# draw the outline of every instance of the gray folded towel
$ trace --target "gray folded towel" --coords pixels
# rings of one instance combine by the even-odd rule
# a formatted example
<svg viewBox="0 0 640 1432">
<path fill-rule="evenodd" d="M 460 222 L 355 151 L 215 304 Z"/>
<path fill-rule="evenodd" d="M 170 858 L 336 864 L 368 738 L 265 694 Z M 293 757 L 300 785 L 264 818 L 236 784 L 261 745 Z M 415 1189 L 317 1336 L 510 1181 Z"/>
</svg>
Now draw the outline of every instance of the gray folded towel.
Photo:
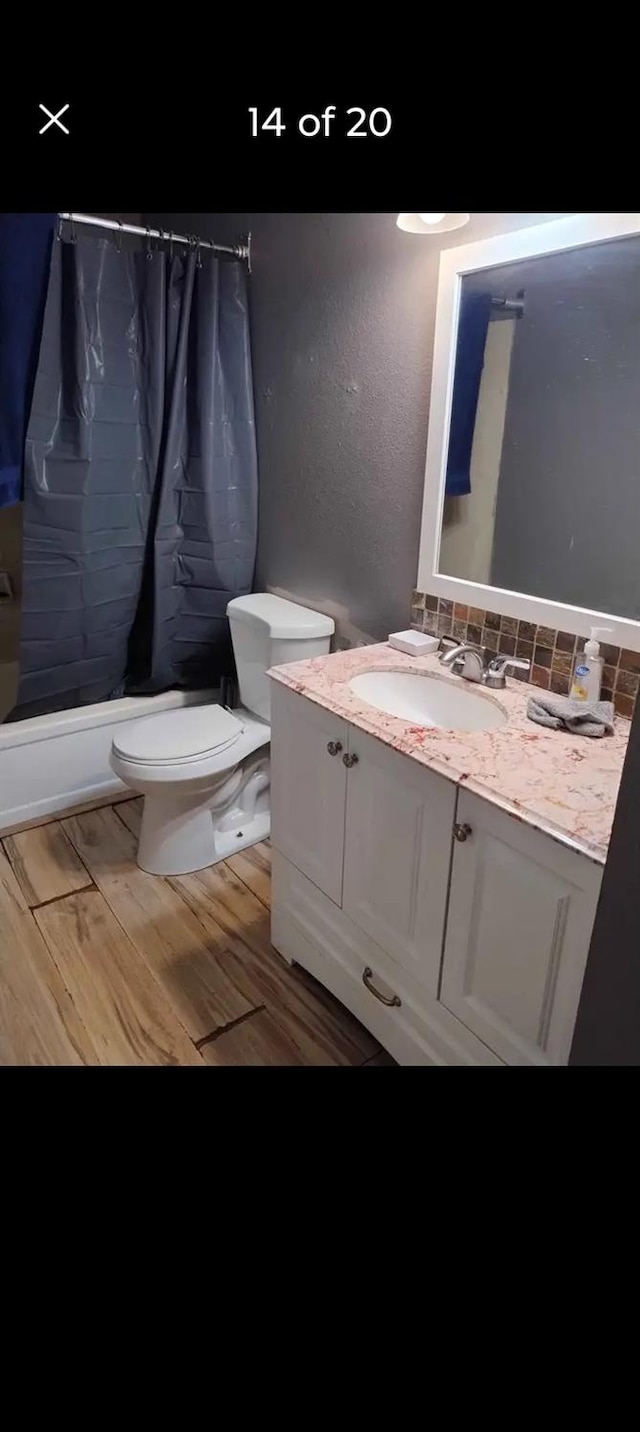
<svg viewBox="0 0 640 1432">
<path fill-rule="evenodd" d="M 543 726 L 553 729 L 565 729 L 574 734 L 592 737 L 601 737 L 614 731 L 614 704 L 607 701 L 586 702 L 540 691 L 528 703 L 527 714 L 529 719 Z"/>
</svg>

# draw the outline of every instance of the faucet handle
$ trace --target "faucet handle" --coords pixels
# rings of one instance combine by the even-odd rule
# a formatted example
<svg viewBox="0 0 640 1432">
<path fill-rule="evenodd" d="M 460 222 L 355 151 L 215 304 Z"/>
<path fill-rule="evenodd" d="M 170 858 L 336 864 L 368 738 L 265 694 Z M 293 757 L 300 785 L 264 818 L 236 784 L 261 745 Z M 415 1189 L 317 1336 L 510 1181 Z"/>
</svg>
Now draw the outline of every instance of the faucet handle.
<svg viewBox="0 0 640 1432">
<path fill-rule="evenodd" d="M 531 661 L 524 659 L 519 659 L 512 657 L 498 655 L 491 660 L 488 666 L 485 678 L 485 684 L 491 689 L 504 689 L 506 685 L 506 671 L 519 669 L 528 672 L 531 668 Z"/>
<path fill-rule="evenodd" d="M 528 671 L 531 669 L 531 662 L 527 659 L 518 659 L 511 657 L 498 655 L 490 663 L 490 668 L 499 672 L 504 671 L 508 668 L 515 669 L 520 669 Z"/>
</svg>

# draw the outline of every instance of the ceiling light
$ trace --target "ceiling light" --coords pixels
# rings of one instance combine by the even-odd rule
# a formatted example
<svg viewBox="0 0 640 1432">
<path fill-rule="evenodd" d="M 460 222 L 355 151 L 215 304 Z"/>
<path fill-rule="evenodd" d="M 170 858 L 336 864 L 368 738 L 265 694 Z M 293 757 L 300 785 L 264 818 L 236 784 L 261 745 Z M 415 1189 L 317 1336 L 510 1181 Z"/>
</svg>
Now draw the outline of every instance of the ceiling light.
<svg viewBox="0 0 640 1432">
<path fill-rule="evenodd" d="M 417 213 L 402 213 L 398 215 L 397 226 L 403 231 L 421 235 L 442 233 L 454 230 L 467 224 L 471 218 L 468 213 L 423 214 Z"/>
</svg>

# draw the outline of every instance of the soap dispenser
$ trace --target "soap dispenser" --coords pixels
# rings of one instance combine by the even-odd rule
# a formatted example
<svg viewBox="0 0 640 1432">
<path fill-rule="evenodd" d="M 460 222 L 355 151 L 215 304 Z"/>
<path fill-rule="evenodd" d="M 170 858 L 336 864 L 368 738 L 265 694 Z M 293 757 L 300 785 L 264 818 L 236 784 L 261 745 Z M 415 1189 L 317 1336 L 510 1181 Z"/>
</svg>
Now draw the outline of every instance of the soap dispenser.
<svg viewBox="0 0 640 1432">
<path fill-rule="evenodd" d="M 604 661 L 600 654 L 599 638 L 611 634 L 611 629 L 602 627 L 592 627 L 590 639 L 586 643 L 583 651 L 577 657 L 571 684 L 570 693 L 571 699 L 583 702 L 597 702 L 600 698 Z"/>
</svg>

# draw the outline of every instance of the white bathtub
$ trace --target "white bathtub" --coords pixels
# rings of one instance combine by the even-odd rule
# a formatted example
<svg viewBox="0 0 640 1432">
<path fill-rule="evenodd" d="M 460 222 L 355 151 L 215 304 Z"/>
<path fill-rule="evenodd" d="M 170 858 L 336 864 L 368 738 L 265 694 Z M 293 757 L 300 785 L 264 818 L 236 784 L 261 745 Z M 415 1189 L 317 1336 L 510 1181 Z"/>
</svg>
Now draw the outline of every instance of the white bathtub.
<svg viewBox="0 0 640 1432">
<path fill-rule="evenodd" d="M 110 769 L 109 756 L 114 732 L 123 722 L 180 707 L 219 701 L 219 690 L 195 692 L 170 692 L 154 697 L 126 698 L 30 719 L 0 726 L 0 834 L 15 826 L 42 818 L 77 805 L 124 793 L 127 789 Z"/>
</svg>

